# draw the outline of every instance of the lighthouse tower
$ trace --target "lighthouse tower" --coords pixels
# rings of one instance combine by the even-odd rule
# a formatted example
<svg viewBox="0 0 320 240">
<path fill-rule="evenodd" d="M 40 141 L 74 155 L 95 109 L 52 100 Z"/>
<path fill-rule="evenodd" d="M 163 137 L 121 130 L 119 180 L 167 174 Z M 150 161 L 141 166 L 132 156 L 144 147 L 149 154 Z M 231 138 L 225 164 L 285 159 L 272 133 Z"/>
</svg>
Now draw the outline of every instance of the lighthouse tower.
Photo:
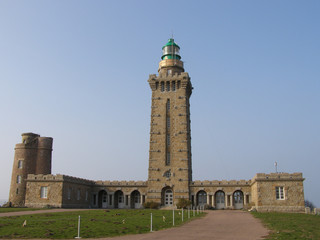
<svg viewBox="0 0 320 240">
<path fill-rule="evenodd" d="M 148 201 L 158 202 L 163 206 L 172 206 L 176 204 L 179 198 L 185 198 L 190 199 L 190 191 L 189 187 L 192 177 L 191 144 L 190 115 L 190 105 L 189 101 L 192 91 L 192 87 L 189 75 L 184 70 L 184 66 L 180 54 L 180 48 L 172 38 L 162 48 L 162 55 L 158 71 L 158 77 L 156 74 L 150 75 L 148 81 L 152 91 L 151 121 L 150 128 L 150 143 L 149 158 L 148 181 L 148 193 L 147 195 Z"/>
</svg>

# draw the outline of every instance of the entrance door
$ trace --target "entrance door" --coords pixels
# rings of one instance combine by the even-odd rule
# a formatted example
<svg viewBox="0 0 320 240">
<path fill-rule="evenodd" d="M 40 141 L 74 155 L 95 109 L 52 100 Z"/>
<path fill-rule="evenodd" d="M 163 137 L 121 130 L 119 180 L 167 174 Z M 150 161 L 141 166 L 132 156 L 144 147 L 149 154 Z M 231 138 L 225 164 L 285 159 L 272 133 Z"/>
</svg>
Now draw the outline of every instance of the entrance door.
<svg viewBox="0 0 320 240">
<path fill-rule="evenodd" d="M 199 206 L 203 206 L 207 204 L 207 193 L 204 191 L 202 190 L 198 192 L 198 200 L 197 202 Z"/>
<path fill-rule="evenodd" d="M 243 195 L 242 191 L 237 190 L 239 191 L 234 192 L 233 196 L 234 198 L 234 208 L 237 209 L 242 209 L 243 207 Z"/>
<path fill-rule="evenodd" d="M 217 193 L 216 191 L 215 198 L 216 202 L 215 200 L 216 209 L 224 209 L 225 207 L 225 195 L 223 191 L 218 191 Z"/>
<path fill-rule="evenodd" d="M 102 208 L 107 208 L 107 194 L 105 191 L 102 196 Z"/>
<path fill-rule="evenodd" d="M 141 208 L 141 195 L 139 191 L 136 190 L 132 192 L 131 195 L 131 208 L 137 208 L 135 209 Z"/>
<path fill-rule="evenodd" d="M 173 204 L 173 195 L 172 190 L 169 189 L 165 191 L 165 206 L 172 206 Z"/>
</svg>

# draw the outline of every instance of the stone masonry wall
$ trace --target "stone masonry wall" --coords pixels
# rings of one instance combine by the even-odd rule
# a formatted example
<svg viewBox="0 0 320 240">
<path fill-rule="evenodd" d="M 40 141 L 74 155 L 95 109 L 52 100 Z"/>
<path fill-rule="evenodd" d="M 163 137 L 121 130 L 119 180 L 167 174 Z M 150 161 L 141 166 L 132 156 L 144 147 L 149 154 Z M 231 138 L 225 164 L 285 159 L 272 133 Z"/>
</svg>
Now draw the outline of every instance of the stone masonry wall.
<svg viewBox="0 0 320 240">
<path fill-rule="evenodd" d="M 302 173 L 295 173 L 291 174 L 285 173 L 274 173 L 268 174 L 258 173 L 252 180 L 253 184 L 252 185 L 252 195 L 254 195 L 253 199 L 255 206 L 258 211 L 270 211 L 293 212 L 304 212 L 304 201 L 303 180 Z M 276 187 L 284 187 L 284 199 L 280 200 L 276 199 Z"/>
</svg>

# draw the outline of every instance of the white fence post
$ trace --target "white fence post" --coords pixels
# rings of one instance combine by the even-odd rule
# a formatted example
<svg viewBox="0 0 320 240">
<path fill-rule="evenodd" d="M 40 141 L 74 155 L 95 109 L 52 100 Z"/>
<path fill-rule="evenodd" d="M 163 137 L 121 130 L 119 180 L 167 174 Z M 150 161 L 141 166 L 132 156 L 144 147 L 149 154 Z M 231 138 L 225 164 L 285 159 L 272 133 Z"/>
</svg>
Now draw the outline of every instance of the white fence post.
<svg viewBox="0 0 320 240">
<path fill-rule="evenodd" d="M 184 214 L 183 216 L 184 212 L 184 209 L 182 207 L 182 223 L 184 220 Z"/>
<path fill-rule="evenodd" d="M 175 225 L 174 216 L 174 206 L 173 209 L 173 227 Z"/>
<path fill-rule="evenodd" d="M 79 214 L 78 221 L 78 236 L 74 238 L 78 239 L 82 238 L 80 236 L 80 224 L 81 218 Z"/>
</svg>

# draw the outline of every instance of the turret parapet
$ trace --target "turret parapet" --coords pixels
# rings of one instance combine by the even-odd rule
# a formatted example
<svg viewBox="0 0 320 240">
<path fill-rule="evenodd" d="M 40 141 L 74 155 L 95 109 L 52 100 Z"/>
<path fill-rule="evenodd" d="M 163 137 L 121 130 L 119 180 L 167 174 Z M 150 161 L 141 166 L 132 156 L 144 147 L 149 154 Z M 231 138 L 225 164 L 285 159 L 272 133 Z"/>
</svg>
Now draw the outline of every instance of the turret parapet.
<svg viewBox="0 0 320 240">
<path fill-rule="evenodd" d="M 242 185 L 241 186 L 245 185 L 249 186 L 251 184 L 251 180 L 228 180 L 230 181 L 225 180 L 217 181 L 219 180 L 209 181 L 208 180 L 202 181 L 197 180 L 190 183 L 192 184 L 190 185 L 195 186 L 238 186 Z"/>
<path fill-rule="evenodd" d="M 272 181 L 287 180 L 285 181 L 292 180 L 304 180 L 302 173 L 295 173 L 289 174 L 291 173 L 286 173 L 280 172 L 282 173 L 272 173 L 268 174 L 264 173 L 258 173 L 253 177 L 252 182 L 257 181 L 265 181 L 267 180 Z"/>
<path fill-rule="evenodd" d="M 145 181 L 106 181 L 98 180 L 100 181 L 96 181 L 96 184 L 100 185 L 109 186 L 147 186 L 147 182 Z"/>
</svg>

